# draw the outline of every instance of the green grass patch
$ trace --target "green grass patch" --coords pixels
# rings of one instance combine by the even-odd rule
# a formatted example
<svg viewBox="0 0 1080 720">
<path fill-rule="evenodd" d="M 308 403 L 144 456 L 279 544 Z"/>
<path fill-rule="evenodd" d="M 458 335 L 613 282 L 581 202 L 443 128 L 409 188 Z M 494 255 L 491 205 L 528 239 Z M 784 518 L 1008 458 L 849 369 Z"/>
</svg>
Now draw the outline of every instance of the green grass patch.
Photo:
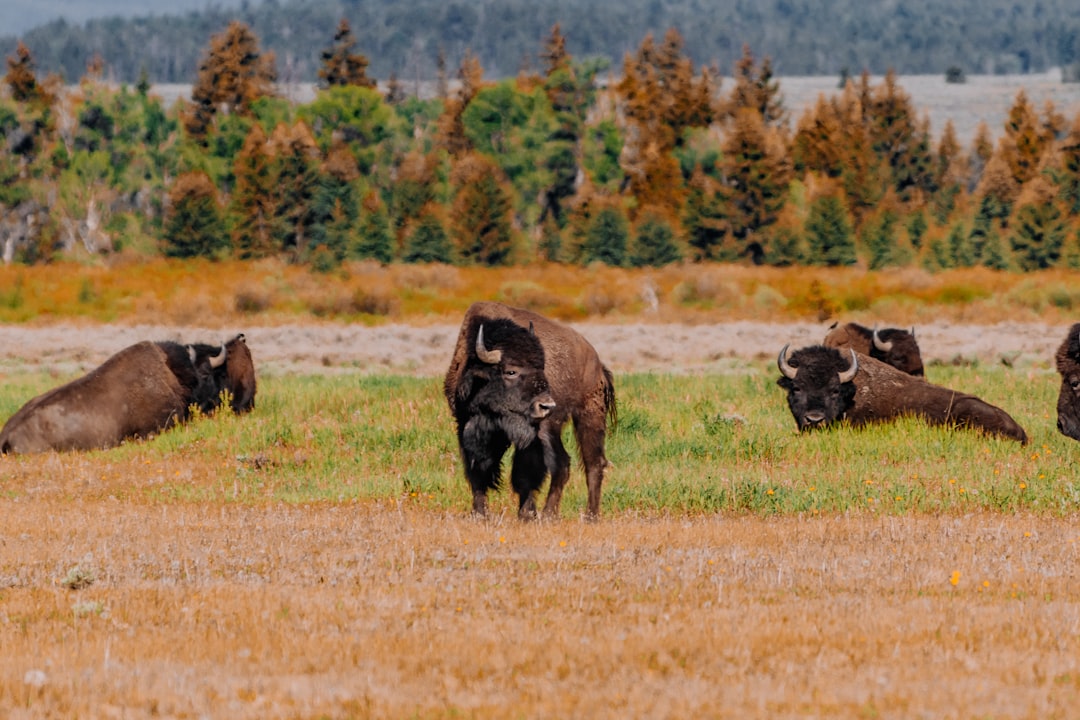
<svg viewBox="0 0 1080 720">
<path fill-rule="evenodd" d="M 770 362 L 726 374 L 692 375 L 642 373 L 617 376 L 620 424 L 609 437 L 608 454 L 613 464 L 604 487 L 603 513 L 681 514 L 742 513 L 769 515 L 858 512 L 895 514 L 988 511 L 1064 514 L 1080 508 L 1080 484 L 1072 468 L 1080 446 L 1057 432 L 1054 424 L 1058 377 L 1052 370 L 973 367 L 933 367 L 932 381 L 978 395 L 1010 412 L 1033 438 L 1029 446 L 968 431 L 931 427 L 913 418 L 861 429 L 842 426 L 807 434 L 798 434 Z M 470 504 L 451 419 L 438 378 L 348 375 L 263 375 L 254 412 L 239 417 L 225 410 L 212 417 L 198 417 L 151 440 L 85 455 L 89 464 L 128 469 L 126 495 L 146 495 L 157 500 L 296 503 L 394 499 L 465 512 Z M 0 411 L 5 419 L 30 397 L 63 381 L 44 373 L 12 371 L 0 388 Z M 576 517 L 584 511 L 586 495 L 582 471 L 576 461 L 563 504 L 564 517 Z M 0 484 L 26 475 L 31 458 L 6 458 L 0 461 Z M 515 512 L 517 500 L 505 489 L 491 497 L 495 512 Z M 576 456 L 573 434 L 566 431 L 567 449 Z"/>
</svg>

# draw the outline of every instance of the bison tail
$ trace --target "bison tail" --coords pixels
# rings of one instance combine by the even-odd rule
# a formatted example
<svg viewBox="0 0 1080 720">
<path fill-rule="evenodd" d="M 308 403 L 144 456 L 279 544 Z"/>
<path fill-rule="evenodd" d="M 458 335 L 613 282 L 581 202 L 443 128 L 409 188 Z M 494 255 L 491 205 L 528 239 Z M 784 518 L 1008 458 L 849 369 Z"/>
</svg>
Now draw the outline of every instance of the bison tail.
<svg viewBox="0 0 1080 720">
<path fill-rule="evenodd" d="M 603 366 L 604 382 L 604 406 L 609 425 L 612 431 L 616 430 L 618 417 L 617 412 L 617 405 L 613 377 L 611 371 L 605 366 Z"/>
</svg>

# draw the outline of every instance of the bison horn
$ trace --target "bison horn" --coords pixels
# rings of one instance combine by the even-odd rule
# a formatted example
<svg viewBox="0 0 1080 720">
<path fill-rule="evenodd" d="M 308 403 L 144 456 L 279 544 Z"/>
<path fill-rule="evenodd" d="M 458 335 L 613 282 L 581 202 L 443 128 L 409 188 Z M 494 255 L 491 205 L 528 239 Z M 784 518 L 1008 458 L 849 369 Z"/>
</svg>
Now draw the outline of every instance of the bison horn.
<svg viewBox="0 0 1080 720">
<path fill-rule="evenodd" d="M 893 342 L 886 342 L 880 339 L 876 325 L 873 331 L 873 344 L 880 352 L 890 352 L 893 346 Z"/>
<path fill-rule="evenodd" d="M 227 353 L 226 347 L 223 344 L 220 351 L 216 356 L 212 356 L 208 358 L 209 362 L 211 368 L 217 368 L 223 365 L 226 359 Z"/>
<path fill-rule="evenodd" d="M 483 333 L 483 325 L 480 325 L 477 336 L 475 349 L 478 358 L 483 362 L 487 364 L 496 364 L 500 362 L 501 358 L 501 350 L 488 350 L 484 344 Z"/>
<path fill-rule="evenodd" d="M 852 381 L 858 371 L 858 362 L 856 354 L 853 349 L 849 348 L 852 360 L 851 365 L 848 370 L 838 373 L 839 381 L 843 384 Z"/>
<path fill-rule="evenodd" d="M 783 375 L 789 379 L 794 380 L 797 373 L 797 369 L 789 365 L 787 361 L 786 356 L 789 344 L 785 344 L 781 350 L 778 357 L 778 366 Z"/>
</svg>

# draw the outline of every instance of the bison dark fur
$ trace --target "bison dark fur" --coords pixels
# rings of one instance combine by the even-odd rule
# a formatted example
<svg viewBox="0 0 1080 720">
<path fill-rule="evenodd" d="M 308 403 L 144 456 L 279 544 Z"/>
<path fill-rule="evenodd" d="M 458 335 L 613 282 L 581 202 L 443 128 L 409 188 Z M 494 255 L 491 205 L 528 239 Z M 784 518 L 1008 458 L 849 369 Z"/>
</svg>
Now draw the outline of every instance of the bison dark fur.
<svg viewBox="0 0 1080 720">
<path fill-rule="evenodd" d="M 0 433 L 0 453 L 26 453 L 107 448 L 117 445 L 127 438 L 146 437 L 187 419 L 192 405 L 207 413 L 218 407 L 222 393 L 226 391 L 232 396 L 231 406 L 238 412 L 249 410 L 254 404 L 255 378 L 251 355 L 241 334 L 224 345 L 188 344 L 143 341 L 118 352 L 88 374 L 30 400 L 7 421 Z"/>
<path fill-rule="evenodd" d="M 1022 427 L 1005 411 L 974 396 L 929 383 L 861 353 L 816 345 L 797 350 L 786 358 L 787 346 L 781 351 L 778 361 L 782 374 L 777 383 L 787 391 L 788 405 L 801 431 L 827 426 L 846 419 L 854 426 L 890 421 L 902 416 L 917 416 L 932 424 L 971 428 L 1027 443 L 1029 438 Z M 858 363 L 852 377 L 853 360 Z"/>
<path fill-rule="evenodd" d="M 519 516 L 527 519 L 536 515 L 536 495 L 548 474 L 552 478 L 542 513 L 547 517 L 559 517 L 561 497 L 570 474 L 570 457 L 562 442 L 562 429 L 571 420 L 586 476 L 588 492 L 587 517 L 596 519 L 600 512 L 601 489 L 608 462 L 604 451 L 608 422 L 615 423 L 616 401 L 612 374 L 600 360 L 595 348 L 575 330 L 530 311 L 492 302 L 473 303 L 465 315 L 444 384 L 445 395 L 457 423 L 463 462 L 473 493 L 473 512 L 485 514 L 488 491 L 498 487 L 502 456 L 513 440 L 503 425 L 508 419 L 497 412 L 487 412 L 472 400 L 478 380 L 487 384 L 496 374 L 496 367 L 484 368 L 475 351 L 478 328 L 483 324 L 485 344 L 489 341 L 488 328 L 494 320 L 507 321 L 536 336 L 543 350 L 543 375 L 553 406 L 539 419 L 519 397 L 506 412 L 519 414 L 527 412 L 535 430 L 534 438 L 521 437 L 515 445 L 510 484 L 519 497 Z M 487 445 L 477 441 L 487 437 Z"/>
<path fill-rule="evenodd" d="M 1055 355 L 1056 366 L 1061 378 L 1061 383 L 1057 405 L 1057 428 L 1063 435 L 1080 441 L 1080 322 L 1073 325 Z"/>
<path fill-rule="evenodd" d="M 878 329 L 865 327 L 856 323 L 848 323 L 840 326 L 833 325 L 824 340 L 823 345 L 842 350 L 848 348 L 886 363 L 910 375 L 922 377 L 925 372 L 920 350 L 913 331 L 895 328 Z"/>
</svg>

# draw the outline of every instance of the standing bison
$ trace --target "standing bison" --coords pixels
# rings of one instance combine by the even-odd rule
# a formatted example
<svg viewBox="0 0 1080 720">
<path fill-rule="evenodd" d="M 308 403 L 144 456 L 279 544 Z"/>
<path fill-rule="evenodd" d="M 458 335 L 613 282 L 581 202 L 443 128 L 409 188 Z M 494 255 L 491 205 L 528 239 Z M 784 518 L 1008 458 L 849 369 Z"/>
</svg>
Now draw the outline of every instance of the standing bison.
<svg viewBox="0 0 1080 720">
<path fill-rule="evenodd" d="M 872 329 L 855 323 L 848 323 L 841 326 L 833 325 L 824 340 L 823 345 L 843 350 L 851 348 L 859 353 L 872 357 L 910 375 L 922 377 L 924 373 L 924 368 L 919 347 L 915 339 L 914 329 L 910 331 L 896 328 L 887 328 L 879 331 L 876 327 Z"/>
<path fill-rule="evenodd" d="M 478 302 L 466 311 L 444 384 L 444 393 L 456 422 L 463 466 L 473 494 L 473 513 L 485 515 L 488 491 L 499 487 L 502 457 L 512 444 L 515 450 L 511 472 L 511 487 L 519 495 L 519 518 L 536 517 L 535 497 L 548 473 L 552 478 L 542 514 L 547 517 L 559 516 L 562 493 L 570 475 L 570 458 L 560 436 L 567 421 L 571 419 L 588 485 L 587 518 L 594 519 L 600 514 L 601 488 L 606 468 L 605 441 L 608 420 L 615 421 L 616 403 L 612 374 L 601 362 L 593 346 L 576 331 L 535 313 L 495 302 Z"/>
<path fill-rule="evenodd" d="M 88 374 L 30 400 L 10 418 L 0 432 L 0 453 L 29 453 L 49 451 L 102 449 L 117 445 L 127 438 L 146 437 L 187 419 L 192 405 L 208 413 L 220 405 L 223 391 L 231 396 L 230 404 L 234 411 L 243 412 L 253 408 L 256 386 L 252 357 L 242 334 L 220 346 L 199 343 L 187 345 L 171 342 L 141 342 L 118 352 Z"/>
<path fill-rule="evenodd" d="M 800 431 L 827 426 L 845 419 L 855 426 L 892 420 L 902 416 L 918 416 L 933 424 L 972 428 L 1027 443 L 1027 434 L 1006 412 L 974 396 L 932 384 L 902 372 L 887 364 L 849 349 L 845 352 L 820 345 L 811 346 L 796 351 L 788 357 L 786 344 L 778 355 L 778 366 L 782 374 L 777 383 L 786 390 L 788 404 Z"/>
<path fill-rule="evenodd" d="M 1080 322 L 1071 327 L 1065 339 L 1057 351 L 1055 357 L 1057 370 L 1062 377 L 1057 406 L 1057 428 L 1063 435 L 1080 441 Z"/>
</svg>

